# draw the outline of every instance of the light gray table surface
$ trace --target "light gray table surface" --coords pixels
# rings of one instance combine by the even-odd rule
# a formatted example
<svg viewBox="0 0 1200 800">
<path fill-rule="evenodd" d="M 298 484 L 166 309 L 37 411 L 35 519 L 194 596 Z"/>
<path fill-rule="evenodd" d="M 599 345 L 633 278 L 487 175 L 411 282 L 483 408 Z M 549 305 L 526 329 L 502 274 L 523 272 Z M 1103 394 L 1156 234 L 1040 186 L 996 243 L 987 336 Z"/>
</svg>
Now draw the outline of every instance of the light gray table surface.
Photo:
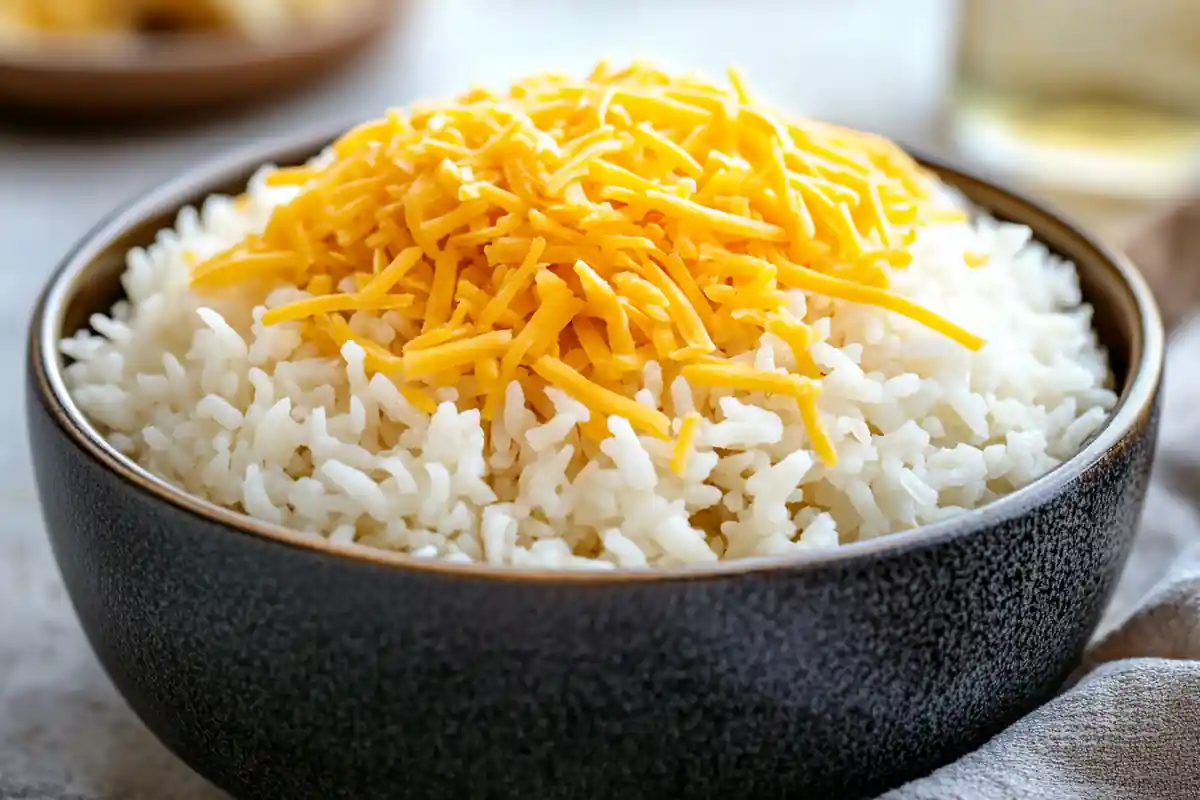
<svg viewBox="0 0 1200 800">
<path fill-rule="evenodd" d="M 367 115 L 420 96 L 454 92 L 472 83 L 496 84 L 524 72 L 551 68 L 582 71 L 599 57 L 651 56 L 667 66 L 721 70 L 726 63 L 739 63 L 769 98 L 801 111 L 883 131 L 913 142 L 924 143 L 944 83 L 948 0 L 805 0 L 791 3 L 763 0 L 735 5 L 715 2 L 598 0 L 557 3 L 546 0 L 428 0 L 418 6 L 411 23 L 352 70 L 289 100 L 222 118 L 119 133 L 33 129 L 8 123 L 0 108 L 0 276 L 0 577 L 0 798 L 35 800 L 134 798 L 209 800 L 221 797 L 158 744 L 120 700 L 88 648 L 69 605 L 47 544 L 31 477 L 21 387 L 26 320 L 40 286 L 69 246 L 107 211 L 142 190 L 235 145 Z"/>
</svg>

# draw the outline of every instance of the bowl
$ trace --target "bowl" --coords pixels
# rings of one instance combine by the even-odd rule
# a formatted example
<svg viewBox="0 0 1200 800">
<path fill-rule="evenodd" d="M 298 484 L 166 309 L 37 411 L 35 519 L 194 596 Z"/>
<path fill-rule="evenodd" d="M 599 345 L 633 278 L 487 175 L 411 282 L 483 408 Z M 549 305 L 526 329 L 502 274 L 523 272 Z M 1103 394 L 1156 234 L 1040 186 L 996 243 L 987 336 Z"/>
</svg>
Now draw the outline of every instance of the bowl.
<svg viewBox="0 0 1200 800">
<path fill-rule="evenodd" d="M 165 114 L 197 111 L 243 103 L 303 86 L 357 58 L 391 28 L 392 20 L 407 8 L 404 0 L 374 0 L 335 24 L 291 33 L 276 40 L 255 41 L 232 34 L 206 33 L 153 34 L 114 42 L 98 36 L 94 42 L 85 37 L 73 44 L 5 51 L 0 54 L 0 105 L 41 116 L 107 122 Z"/>
<path fill-rule="evenodd" d="M 1127 263 L 1048 210 L 941 163 L 925 163 L 983 209 L 1029 226 L 1050 249 L 1075 261 L 1121 389 L 1112 420 L 1078 454 L 1037 482 L 989 505 L 919 529 L 800 558 L 748 560 L 667 571 L 560 572 L 454 565 L 315 541 L 187 496 L 120 456 L 82 415 L 65 390 L 57 341 L 118 298 L 125 250 L 148 242 L 182 207 L 215 192 L 237 192 L 261 162 L 298 163 L 318 151 L 330 136 L 266 145 L 185 176 L 120 210 L 89 233 L 55 272 L 33 315 L 28 354 L 28 422 L 44 518 L 70 597 L 99 660 L 137 715 L 179 758 L 237 798 L 419 797 L 654 798 L 866 797 L 925 773 L 971 750 L 1054 694 L 1079 660 L 1113 589 L 1138 525 L 1154 450 L 1164 345 L 1161 321 L 1146 283 Z"/>
</svg>

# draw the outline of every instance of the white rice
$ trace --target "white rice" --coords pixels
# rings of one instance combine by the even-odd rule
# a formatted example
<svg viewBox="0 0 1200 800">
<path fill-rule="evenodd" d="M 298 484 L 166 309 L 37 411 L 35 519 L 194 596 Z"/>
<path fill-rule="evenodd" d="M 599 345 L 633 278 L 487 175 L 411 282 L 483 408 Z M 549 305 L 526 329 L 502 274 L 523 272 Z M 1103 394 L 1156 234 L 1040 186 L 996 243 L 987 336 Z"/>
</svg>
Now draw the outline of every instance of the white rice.
<svg viewBox="0 0 1200 800">
<path fill-rule="evenodd" d="M 682 477 L 670 472 L 671 444 L 636 434 L 625 419 L 610 419 L 612 437 L 597 446 L 578 432 L 589 410 L 562 393 L 550 393 L 557 415 L 541 424 L 513 383 L 487 449 L 478 411 L 456 409 L 454 389 L 444 390 L 431 417 L 413 408 L 387 378 L 364 374 L 361 349 L 349 343 L 339 359 L 319 358 L 292 323 L 266 328 L 257 322 L 265 308 L 194 296 L 187 290 L 190 266 L 264 227 L 271 209 L 295 191 L 265 187 L 261 174 L 251 184 L 248 205 L 214 196 L 199 213 L 189 208 L 150 248 L 131 251 L 123 281 L 128 299 L 62 344 L 72 396 L 116 448 L 184 490 L 261 519 L 334 541 L 462 562 L 541 567 L 640 568 L 824 549 L 912 528 L 990 502 L 1055 468 L 1103 425 L 1117 398 L 1072 266 L 1031 241 L 1029 229 L 986 219 L 924 228 L 913 247 L 914 263 L 894 274 L 892 288 L 988 340 L 975 354 L 907 319 L 874 308 L 794 295 L 794 309 L 812 322 L 820 338 L 813 357 L 827 372 L 820 401 L 822 421 L 838 452 L 838 465 L 828 470 L 816 457 L 792 399 L 750 393 L 698 392 L 694 403 L 704 418 Z M 680 417 L 693 406 L 692 391 L 679 380 L 666 387 L 655 364 L 627 392 L 654 407 L 664 398 Z M 748 359 L 765 368 L 793 366 L 789 349 L 768 334 Z M 384 342 L 396 334 L 390 326 L 355 316 L 350 327 Z M 293 287 L 272 292 L 265 305 L 275 306 L 307 296 Z M 991 254 L 982 268 L 964 268 L 963 251 Z"/>
</svg>

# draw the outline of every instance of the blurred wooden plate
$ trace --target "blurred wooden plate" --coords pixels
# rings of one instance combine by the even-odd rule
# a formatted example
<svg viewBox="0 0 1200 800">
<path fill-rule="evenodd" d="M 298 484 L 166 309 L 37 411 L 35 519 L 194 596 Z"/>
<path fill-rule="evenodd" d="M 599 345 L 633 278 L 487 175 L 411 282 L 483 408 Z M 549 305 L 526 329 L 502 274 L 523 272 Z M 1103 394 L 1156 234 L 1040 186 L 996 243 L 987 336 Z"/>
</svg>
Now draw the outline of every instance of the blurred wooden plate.
<svg viewBox="0 0 1200 800">
<path fill-rule="evenodd" d="M 217 33 L 145 34 L 115 41 L 103 39 L 53 42 L 46 45 L 0 51 L 0 110 L 4 107 L 61 118 L 111 121 L 123 118 L 189 111 L 243 103 L 298 88 L 349 62 L 389 31 L 393 22 L 407 4 L 405 0 L 372 0 L 362 11 L 322 28 L 288 33 L 274 40 L 261 42 Z"/>
</svg>

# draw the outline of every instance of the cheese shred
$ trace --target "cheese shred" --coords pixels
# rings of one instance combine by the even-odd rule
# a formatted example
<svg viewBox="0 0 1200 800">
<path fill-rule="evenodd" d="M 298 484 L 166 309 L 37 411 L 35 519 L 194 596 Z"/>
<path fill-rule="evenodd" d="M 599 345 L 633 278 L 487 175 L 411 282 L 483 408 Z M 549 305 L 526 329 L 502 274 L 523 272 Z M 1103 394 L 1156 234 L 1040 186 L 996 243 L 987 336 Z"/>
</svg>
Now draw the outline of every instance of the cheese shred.
<svg viewBox="0 0 1200 800">
<path fill-rule="evenodd" d="M 494 420 L 510 383 L 520 381 L 539 417 L 553 411 L 540 387 L 555 387 L 590 409 L 586 435 L 607 436 L 606 417 L 619 414 L 642 434 L 669 441 L 672 422 L 665 413 L 633 399 L 641 369 L 651 360 L 698 391 L 727 390 L 792 397 L 820 460 L 833 465 L 836 454 L 817 413 L 822 374 L 808 349 L 818 339 L 791 295 L 819 295 L 901 314 L 973 350 L 983 346 L 980 337 L 887 289 L 889 271 L 907 266 L 918 227 L 948 221 L 932 200 L 933 181 L 901 150 L 883 139 L 825 124 L 785 117 L 761 105 L 739 73 L 731 72 L 729 88 L 637 64 L 620 70 L 602 64 L 584 80 L 542 74 L 517 82 L 504 94 L 477 89 L 451 101 L 398 110 L 346 133 L 319 161 L 270 174 L 268 185 L 295 188 L 295 198 L 275 209 L 263 232 L 193 267 L 192 286 L 198 292 L 263 291 L 281 283 L 304 288 L 309 296 L 266 311 L 263 325 L 291 324 L 326 351 L 353 340 L 364 348 L 368 370 L 385 373 L 417 408 L 430 411 L 436 388 L 463 385 L 458 402 Z M 793 358 L 787 368 L 760 369 L 738 357 L 753 352 L 766 332 L 785 343 Z M 671 470 L 683 473 L 702 417 L 691 411 L 682 417 L 672 447 Z M 362 334 L 380 323 L 396 330 L 384 344 Z M 968 252 L 964 263 L 978 267 L 984 257 Z"/>
<path fill-rule="evenodd" d="M 677 475 L 682 475 L 686 468 L 689 455 L 692 449 L 697 429 L 701 419 L 699 414 L 693 411 L 686 414 L 682 419 L 677 437 L 673 446 L 672 455 L 669 466 L 672 472 Z"/>
</svg>

